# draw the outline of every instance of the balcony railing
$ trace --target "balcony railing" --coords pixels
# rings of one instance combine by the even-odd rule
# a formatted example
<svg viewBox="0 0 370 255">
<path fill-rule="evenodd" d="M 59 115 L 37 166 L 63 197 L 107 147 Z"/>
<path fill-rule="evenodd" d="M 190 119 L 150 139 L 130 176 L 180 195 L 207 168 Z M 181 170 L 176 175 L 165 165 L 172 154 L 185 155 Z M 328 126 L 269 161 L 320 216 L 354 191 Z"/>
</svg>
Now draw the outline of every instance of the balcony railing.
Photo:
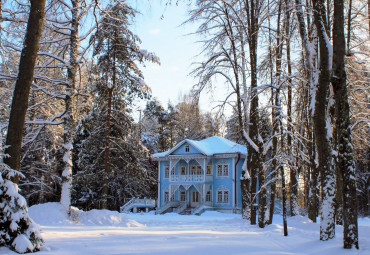
<svg viewBox="0 0 370 255">
<path fill-rule="evenodd" d="M 170 181 L 173 182 L 204 182 L 204 175 L 170 175 Z"/>
</svg>

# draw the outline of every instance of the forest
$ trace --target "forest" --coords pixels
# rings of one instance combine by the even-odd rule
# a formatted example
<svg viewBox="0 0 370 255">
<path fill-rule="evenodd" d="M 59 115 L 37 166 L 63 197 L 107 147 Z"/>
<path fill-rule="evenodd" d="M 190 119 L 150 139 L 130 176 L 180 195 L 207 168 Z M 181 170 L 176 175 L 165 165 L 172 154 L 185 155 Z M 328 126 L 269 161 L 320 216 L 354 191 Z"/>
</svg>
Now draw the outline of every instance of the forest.
<svg viewBox="0 0 370 255">
<path fill-rule="evenodd" d="M 138 11 L 126 0 L 0 0 L 0 246 L 6 246 L 20 253 L 39 251 L 43 243 L 40 231 L 27 214 L 27 207 L 48 202 L 60 202 L 66 213 L 70 215 L 72 205 L 83 210 L 100 209 L 117 210 L 132 197 L 157 197 L 157 166 L 149 157 L 154 153 L 168 150 L 184 139 L 200 140 L 215 134 L 247 146 L 247 171 L 240 177 L 243 203 L 242 216 L 245 222 L 263 228 L 271 223 L 278 204 L 284 219 L 284 232 L 287 236 L 287 216 L 304 215 L 314 222 L 320 217 L 320 240 L 325 241 L 335 238 L 335 225 L 343 225 L 343 248 L 358 248 L 358 216 L 370 216 L 370 180 L 369 164 L 370 154 L 370 77 L 369 73 L 370 35 L 370 1 L 348 0 L 182 0 L 189 3 L 188 18 L 183 24 L 196 24 L 204 59 L 194 64 L 191 74 L 197 82 L 191 91 L 166 104 L 153 97 L 142 71 L 146 63 L 161 64 L 160 57 L 155 54 L 155 49 L 142 49 L 140 36 L 131 31 Z M 214 108 L 202 112 L 199 101 L 206 93 L 220 91 L 221 83 L 223 100 Z M 146 102 L 137 119 L 134 115 L 139 100 Z M 166 0 L 163 5 L 176 5 L 179 0 Z M 25 238 L 30 244 L 25 249 L 20 248 Z"/>
</svg>

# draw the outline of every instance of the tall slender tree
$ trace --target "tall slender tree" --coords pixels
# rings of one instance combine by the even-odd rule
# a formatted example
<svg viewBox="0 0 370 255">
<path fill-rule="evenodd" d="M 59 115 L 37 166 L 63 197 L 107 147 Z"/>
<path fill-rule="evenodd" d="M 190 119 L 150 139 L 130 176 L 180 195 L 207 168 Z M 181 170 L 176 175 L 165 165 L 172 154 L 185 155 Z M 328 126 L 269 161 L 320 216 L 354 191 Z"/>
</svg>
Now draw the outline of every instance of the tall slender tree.
<svg viewBox="0 0 370 255">
<path fill-rule="evenodd" d="M 336 117 L 338 149 L 337 162 L 338 172 L 342 174 L 343 182 L 343 248 L 352 248 L 353 246 L 357 249 L 359 248 L 358 237 L 357 208 L 357 201 L 355 177 L 355 172 L 352 141 L 351 134 L 350 111 L 348 97 L 345 64 L 345 55 L 346 49 L 344 29 L 344 0 L 334 0 L 334 13 L 333 36 L 333 69 L 332 84 L 334 89 Z"/>
<path fill-rule="evenodd" d="M 320 64 L 319 69 L 320 70 L 315 98 L 314 116 L 313 114 L 315 139 L 317 150 L 319 167 L 321 179 L 321 188 L 322 202 L 320 224 L 320 240 L 326 240 L 334 238 L 335 234 L 334 208 L 335 186 L 335 174 L 332 159 L 332 150 L 330 141 L 331 133 L 331 128 L 328 127 L 330 120 L 328 120 L 329 116 L 327 111 L 328 105 L 328 94 L 330 87 L 330 79 L 332 50 L 332 46 L 329 40 L 326 29 L 327 25 L 325 3 L 321 0 L 313 0 L 314 14 L 314 19 L 319 39 Z"/>
<path fill-rule="evenodd" d="M 7 136 L 5 154 L 9 154 L 4 159 L 4 164 L 1 164 L 0 189 L 0 244 L 8 246 L 20 253 L 31 252 L 39 250 L 42 243 L 42 239 L 38 229 L 29 217 L 27 211 L 27 207 L 25 199 L 18 194 L 18 188 L 16 184 L 20 176 L 20 161 L 23 132 L 30 90 L 33 79 L 34 71 L 44 19 L 45 11 L 45 0 L 31 0 L 30 11 L 24 43 L 20 60 L 18 76 L 16 81 L 11 108 Z"/>
</svg>

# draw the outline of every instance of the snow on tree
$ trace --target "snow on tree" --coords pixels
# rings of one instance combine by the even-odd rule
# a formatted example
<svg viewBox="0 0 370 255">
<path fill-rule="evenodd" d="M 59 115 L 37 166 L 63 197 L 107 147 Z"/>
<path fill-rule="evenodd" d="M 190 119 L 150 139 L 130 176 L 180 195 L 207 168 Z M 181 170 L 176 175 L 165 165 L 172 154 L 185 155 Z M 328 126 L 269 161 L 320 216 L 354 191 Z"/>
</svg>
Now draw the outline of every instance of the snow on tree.
<svg viewBox="0 0 370 255">
<path fill-rule="evenodd" d="M 353 150 L 351 132 L 350 115 L 350 111 L 348 99 L 346 72 L 345 69 L 345 46 L 344 23 L 344 0 L 334 0 L 334 13 L 333 36 L 333 75 L 332 82 L 334 93 L 336 107 L 337 133 L 337 141 L 338 145 L 337 157 L 338 161 L 337 165 L 337 174 L 341 173 L 343 180 L 342 200 L 343 204 L 343 247 L 346 248 L 359 248 L 358 237 L 357 208 L 357 200 L 355 174 Z"/>
<path fill-rule="evenodd" d="M 140 39 L 129 30 L 129 22 L 135 16 L 135 11 L 123 2 L 116 1 L 103 10 L 103 18 L 98 29 L 91 39 L 94 45 L 94 55 L 97 59 L 96 78 L 93 90 L 94 97 L 94 106 L 89 116 L 83 120 L 80 126 L 81 132 L 85 132 L 86 138 L 80 143 L 80 157 L 78 165 L 81 170 L 78 174 L 78 184 L 88 188 L 81 188 L 84 193 L 89 191 L 94 192 L 94 196 L 90 196 L 89 200 L 95 207 L 116 209 L 124 203 L 124 199 L 148 194 L 146 187 L 146 181 L 151 181 L 141 160 L 142 155 L 146 155 L 145 150 L 137 136 L 130 113 L 134 100 L 138 98 L 148 99 L 150 91 L 143 81 L 143 76 L 136 63 L 147 61 L 159 63 L 159 59 L 153 54 L 139 48 Z M 85 172 L 93 172 L 101 177 L 96 182 L 86 177 Z M 77 200 L 86 200 L 87 195 L 81 198 L 77 193 Z"/>
<path fill-rule="evenodd" d="M 8 246 L 20 253 L 31 252 L 39 250 L 42 244 L 42 239 L 37 225 L 32 222 L 27 213 L 27 205 L 26 201 L 19 193 L 17 182 L 22 175 L 20 172 L 20 160 L 23 135 L 23 131 L 28 103 L 29 94 L 34 74 L 34 69 L 43 25 L 45 4 L 45 0 L 40 1 L 34 0 L 31 3 L 27 25 L 27 30 L 20 59 L 19 70 L 13 95 L 6 140 L 5 153 L 2 152 L 2 146 L 0 149 L 0 170 L 1 174 L 0 179 L 0 244 Z"/>
<path fill-rule="evenodd" d="M 1 171 L 0 180 L 0 246 L 7 246 L 19 253 L 23 253 L 39 251 L 43 243 L 43 239 L 42 239 L 39 226 L 31 220 L 28 214 L 27 203 L 24 197 L 19 194 L 18 185 L 11 180 L 16 176 L 23 176 L 20 172 L 14 170 L 4 163 L 0 162 L 0 173 Z M 1 155 L 1 162 L 3 159 L 3 155 Z"/>
</svg>

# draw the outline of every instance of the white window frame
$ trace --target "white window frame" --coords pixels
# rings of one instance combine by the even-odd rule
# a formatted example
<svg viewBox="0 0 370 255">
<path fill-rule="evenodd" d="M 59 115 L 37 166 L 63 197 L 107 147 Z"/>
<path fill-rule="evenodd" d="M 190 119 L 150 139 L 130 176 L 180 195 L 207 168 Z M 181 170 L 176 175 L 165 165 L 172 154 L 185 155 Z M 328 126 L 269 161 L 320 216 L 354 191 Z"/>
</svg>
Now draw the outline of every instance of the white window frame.
<svg viewBox="0 0 370 255">
<path fill-rule="evenodd" d="M 211 202 L 212 200 L 211 199 L 212 195 L 211 197 L 211 191 L 207 191 L 206 194 L 205 201 L 207 202 Z"/>
<path fill-rule="evenodd" d="M 202 167 L 199 165 L 191 165 L 191 175 L 202 175 Z"/>
<path fill-rule="evenodd" d="M 164 202 L 167 203 L 169 202 L 169 191 L 164 191 Z"/>
<path fill-rule="evenodd" d="M 179 194 L 179 201 L 183 202 L 186 201 L 186 191 L 180 191 Z"/>
<path fill-rule="evenodd" d="M 217 203 L 222 204 L 229 204 L 230 198 L 230 191 L 228 190 L 217 190 Z"/>
<path fill-rule="evenodd" d="M 226 190 L 224 191 L 223 192 L 223 203 L 228 204 L 229 202 L 229 192 L 230 191 Z"/>
<path fill-rule="evenodd" d="M 223 164 L 223 176 L 229 176 L 229 165 L 227 164 Z"/>
<path fill-rule="evenodd" d="M 165 166 L 164 167 L 164 179 L 169 179 L 170 171 L 169 170 L 169 166 L 167 165 Z"/>
<path fill-rule="evenodd" d="M 197 165 L 196 168 L 196 173 L 197 175 L 201 175 L 202 173 L 202 167 L 199 165 Z"/>
<path fill-rule="evenodd" d="M 171 197 L 171 201 L 175 201 L 175 193 L 172 193 Z"/>
<path fill-rule="evenodd" d="M 222 203 L 223 202 L 222 198 L 223 200 L 223 191 L 219 190 L 217 192 L 217 203 Z"/>
<path fill-rule="evenodd" d="M 206 174 L 208 175 L 212 175 L 212 165 L 207 165 L 206 168 Z M 209 174 L 208 172 L 209 169 Z"/>
<path fill-rule="evenodd" d="M 190 174 L 192 175 L 196 175 L 196 165 L 191 165 L 191 170 Z"/>
<path fill-rule="evenodd" d="M 229 175 L 229 164 L 221 163 L 223 164 L 217 164 L 217 177 L 228 177 Z"/>
<path fill-rule="evenodd" d="M 190 152 L 190 146 L 189 145 L 185 145 L 185 152 Z"/>
<path fill-rule="evenodd" d="M 193 191 L 192 194 L 192 202 L 197 203 L 199 203 L 199 195 L 200 195 L 198 191 Z"/>
<path fill-rule="evenodd" d="M 186 175 L 186 166 L 182 165 L 181 167 L 180 165 L 180 175 Z"/>
</svg>

